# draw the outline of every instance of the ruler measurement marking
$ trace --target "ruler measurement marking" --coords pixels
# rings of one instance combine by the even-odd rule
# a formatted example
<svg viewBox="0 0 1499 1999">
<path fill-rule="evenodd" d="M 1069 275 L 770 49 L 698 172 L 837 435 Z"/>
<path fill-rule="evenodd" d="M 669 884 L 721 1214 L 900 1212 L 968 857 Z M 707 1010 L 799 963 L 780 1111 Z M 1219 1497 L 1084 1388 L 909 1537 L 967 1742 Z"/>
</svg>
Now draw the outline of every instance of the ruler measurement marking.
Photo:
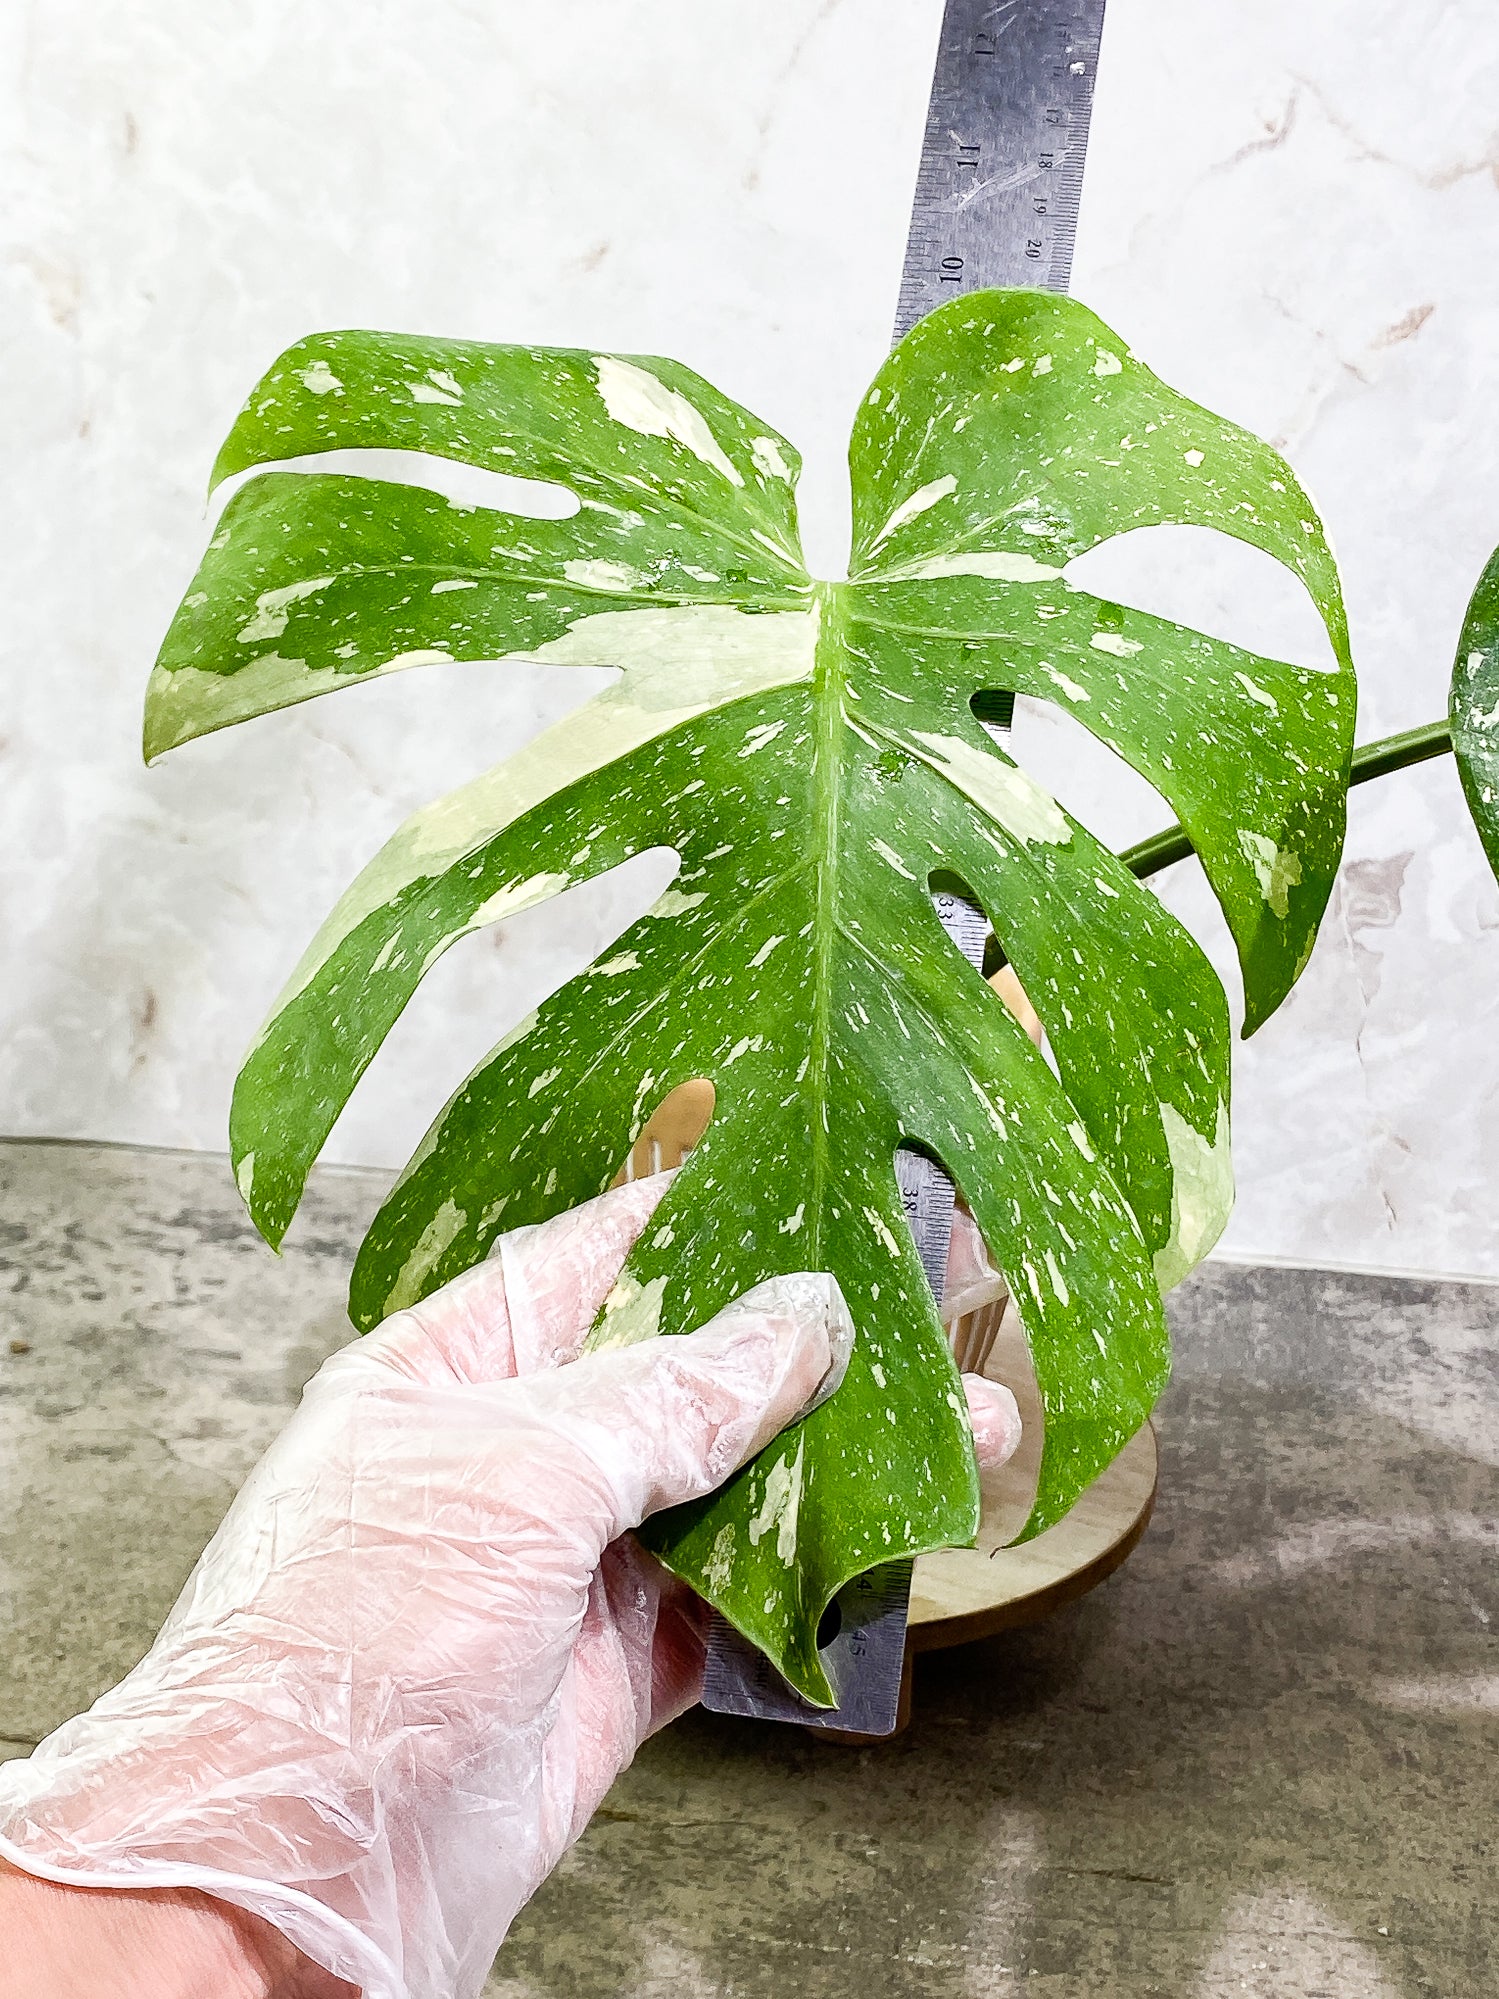
<svg viewBox="0 0 1499 1999">
<path fill-rule="evenodd" d="M 1081 182 L 1103 13 L 1103 0 L 1016 0 L 998 7 L 975 0 L 949 0 L 939 43 L 896 321 L 897 338 L 945 298 L 983 286 L 1021 284 L 1062 291 L 1069 280 L 1080 203 Z"/>
</svg>

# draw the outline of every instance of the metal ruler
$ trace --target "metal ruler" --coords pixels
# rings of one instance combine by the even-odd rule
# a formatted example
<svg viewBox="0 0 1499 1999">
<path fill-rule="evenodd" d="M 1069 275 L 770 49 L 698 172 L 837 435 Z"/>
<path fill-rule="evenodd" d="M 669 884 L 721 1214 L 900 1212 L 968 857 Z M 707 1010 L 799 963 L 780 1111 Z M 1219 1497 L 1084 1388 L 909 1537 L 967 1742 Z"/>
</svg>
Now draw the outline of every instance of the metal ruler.
<svg viewBox="0 0 1499 1999">
<path fill-rule="evenodd" d="M 928 312 L 962 292 L 993 286 L 1068 289 L 1105 0 L 946 0 L 894 332 L 896 342 Z M 818 1709 L 794 1691 L 759 1650 L 716 1613 L 710 1630 L 703 1705 L 715 1711 L 870 1736 L 890 1735 L 898 1724 L 912 1562 L 887 1564 L 849 1582 L 828 1607 L 818 1634 L 820 1657 L 838 1701 L 833 1710 Z M 956 1192 L 945 1171 L 927 1156 L 901 1149 L 895 1163 L 902 1201 L 929 1284 L 941 1302 Z M 970 963 L 981 967 L 989 925 L 981 910 L 957 895 L 939 894 L 933 898 L 943 927 Z M 981 718 L 996 736 L 1008 726 L 1013 697 L 999 696 Z"/>
<path fill-rule="evenodd" d="M 988 286 L 1026 286 L 1066 292 L 1070 277 L 1105 0 L 946 0 L 894 332 L 897 342 L 922 316 L 958 293 Z"/>
</svg>

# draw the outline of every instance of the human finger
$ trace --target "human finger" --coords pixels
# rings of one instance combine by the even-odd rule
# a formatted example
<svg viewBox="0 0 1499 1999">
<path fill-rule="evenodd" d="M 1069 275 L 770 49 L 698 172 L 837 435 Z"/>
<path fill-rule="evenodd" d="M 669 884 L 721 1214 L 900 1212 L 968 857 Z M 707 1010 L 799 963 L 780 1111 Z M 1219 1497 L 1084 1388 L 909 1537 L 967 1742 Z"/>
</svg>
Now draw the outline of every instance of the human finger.
<svg viewBox="0 0 1499 1999">
<path fill-rule="evenodd" d="M 703 1600 L 661 1566 L 628 1535 L 605 1549 L 574 1650 L 571 1669 L 576 1731 L 569 1775 L 572 1808 L 565 1838 L 575 1839 L 641 1742 L 701 1699 L 709 1610 Z M 994 1470 L 1011 1456 L 1021 1440 L 1021 1418 L 1010 1390 L 976 1375 L 963 1376 L 980 1470 Z"/>
<path fill-rule="evenodd" d="M 983 1237 L 970 1211 L 960 1202 L 954 1211 L 940 1312 L 944 1325 L 953 1326 L 958 1319 L 989 1304 L 1005 1299 L 1009 1294 L 1005 1279 L 993 1264 Z"/>
<path fill-rule="evenodd" d="M 1022 1421 L 1015 1397 L 1007 1387 L 976 1374 L 968 1373 L 961 1377 L 967 1401 L 976 1457 L 981 1472 L 998 1469 L 1014 1455 L 1022 1437 Z"/>
<path fill-rule="evenodd" d="M 592 1586 L 566 1678 L 567 1729 L 554 1732 L 548 1743 L 548 1783 L 558 1792 L 557 1831 L 566 1844 L 577 1838 L 621 1771 L 630 1763 L 640 1743 L 699 1701 L 703 1687 L 709 1607 L 628 1535 L 607 1548 Z"/>
<path fill-rule="evenodd" d="M 837 1383 L 853 1342 L 853 1325 L 837 1281 L 824 1273 L 802 1273 L 770 1279 L 742 1296 L 698 1332 L 590 1354 L 572 1367 L 530 1383 L 532 1413 L 552 1426 L 568 1447 L 569 1475 L 559 1483 L 557 1501 L 595 1541 L 598 1556 L 606 1545 L 656 1511 L 706 1495 Z"/>
<path fill-rule="evenodd" d="M 427 1383 L 496 1381 L 557 1366 L 575 1358 L 622 1266 L 673 1177 L 669 1171 L 622 1185 L 545 1222 L 513 1231 L 501 1239 L 487 1259 L 415 1305 L 393 1315 L 371 1335 L 361 1350 L 370 1361 Z"/>
</svg>

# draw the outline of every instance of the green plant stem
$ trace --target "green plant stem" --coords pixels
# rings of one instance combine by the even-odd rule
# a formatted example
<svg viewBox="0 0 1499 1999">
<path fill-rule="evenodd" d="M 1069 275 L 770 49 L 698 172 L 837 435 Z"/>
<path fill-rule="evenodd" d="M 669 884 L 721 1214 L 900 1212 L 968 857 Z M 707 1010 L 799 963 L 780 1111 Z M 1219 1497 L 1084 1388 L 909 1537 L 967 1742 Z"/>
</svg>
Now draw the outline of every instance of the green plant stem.
<svg viewBox="0 0 1499 1999">
<path fill-rule="evenodd" d="M 1452 745 L 1449 721 L 1445 718 L 1415 729 L 1379 740 L 1355 750 L 1352 761 L 1350 787 L 1450 752 Z"/>
<path fill-rule="evenodd" d="M 1384 738 L 1354 750 L 1349 781 L 1350 788 L 1434 757 L 1450 753 L 1452 747 L 1449 724 L 1445 718 L 1410 731 Z M 1193 855 L 1192 842 L 1180 825 L 1174 825 L 1126 850 L 1121 857 L 1125 865 L 1142 878 Z"/>
</svg>

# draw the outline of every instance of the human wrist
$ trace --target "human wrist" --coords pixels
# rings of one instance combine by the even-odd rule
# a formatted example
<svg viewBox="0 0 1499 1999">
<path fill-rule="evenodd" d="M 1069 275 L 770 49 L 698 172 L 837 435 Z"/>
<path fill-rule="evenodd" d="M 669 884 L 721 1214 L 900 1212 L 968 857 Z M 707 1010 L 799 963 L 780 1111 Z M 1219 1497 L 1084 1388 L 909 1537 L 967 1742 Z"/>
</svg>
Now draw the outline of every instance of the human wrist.
<svg viewBox="0 0 1499 1999">
<path fill-rule="evenodd" d="M 272 1925 L 198 1890 L 95 1888 L 58 1884 L 0 1862 L 0 1987 L 25 1970 L 26 1991 L 37 1999 L 357 1999 L 356 1989 L 313 1964 Z"/>
</svg>

